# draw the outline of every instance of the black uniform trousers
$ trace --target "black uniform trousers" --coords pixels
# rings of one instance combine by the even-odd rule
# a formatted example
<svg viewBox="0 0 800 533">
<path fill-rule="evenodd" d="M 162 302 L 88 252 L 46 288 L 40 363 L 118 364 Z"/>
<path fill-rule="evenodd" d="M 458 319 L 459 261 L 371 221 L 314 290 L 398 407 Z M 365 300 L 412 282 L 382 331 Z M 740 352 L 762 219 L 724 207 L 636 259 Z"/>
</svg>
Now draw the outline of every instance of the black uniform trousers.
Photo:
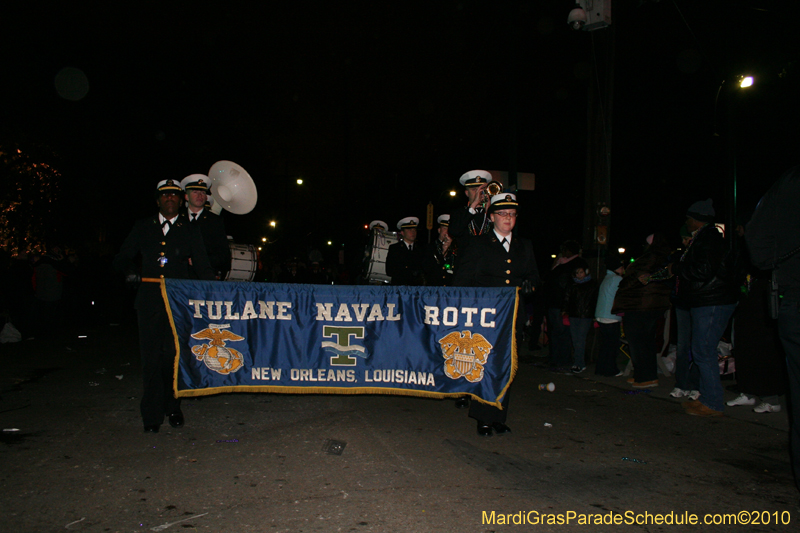
<svg viewBox="0 0 800 533">
<path fill-rule="evenodd" d="M 149 283 L 139 289 L 155 295 L 145 294 L 137 311 L 140 351 L 143 373 L 143 393 L 140 405 L 143 426 L 160 425 L 165 417 L 180 410 L 180 400 L 173 396 L 173 376 L 176 350 L 175 339 L 160 292 L 160 285 Z"/>
</svg>

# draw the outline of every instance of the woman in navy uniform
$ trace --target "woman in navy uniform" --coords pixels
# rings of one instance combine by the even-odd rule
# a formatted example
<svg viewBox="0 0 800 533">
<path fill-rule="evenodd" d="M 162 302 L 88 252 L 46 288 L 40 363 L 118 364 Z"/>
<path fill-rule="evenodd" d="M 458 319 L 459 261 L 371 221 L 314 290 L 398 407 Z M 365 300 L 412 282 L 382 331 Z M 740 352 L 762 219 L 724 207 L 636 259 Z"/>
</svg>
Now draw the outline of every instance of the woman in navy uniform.
<svg viewBox="0 0 800 533">
<path fill-rule="evenodd" d="M 168 278 L 214 280 L 216 275 L 209 262 L 199 229 L 191 225 L 184 214 L 180 214 L 183 192 L 178 183 L 172 180 L 163 180 L 157 186 L 156 201 L 159 208 L 159 214 L 138 221 L 124 242 L 113 263 L 115 269 L 126 274 L 127 281 L 135 283 L 144 278 Z M 146 282 L 139 287 L 135 302 L 138 320 L 140 347 L 143 370 L 143 393 L 140 406 L 145 432 L 157 433 L 166 415 L 172 427 L 183 427 L 184 418 L 180 408 L 180 400 L 174 397 L 172 389 L 175 352 L 175 342 L 159 284 Z M 141 274 L 136 273 L 136 259 L 141 258 Z"/>
<path fill-rule="evenodd" d="M 476 287 L 529 287 L 532 291 L 541 283 L 534 255 L 531 241 L 512 235 L 515 224 L 519 206 L 515 195 L 511 193 L 501 193 L 492 197 L 487 212 L 493 225 L 493 231 L 472 238 L 470 246 L 463 250 L 455 274 L 454 285 Z M 477 420 L 477 431 L 480 436 L 491 436 L 494 432 L 500 435 L 510 432 L 510 428 L 505 424 L 508 410 L 510 390 L 508 390 L 502 399 L 502 410 L 480 402 L 471 402 L 469 416 Z M 524 313 L 519 313 L 516 328 L 517 346 L 521 346 L 521 337 L 524 324 Z"/>
</svg>

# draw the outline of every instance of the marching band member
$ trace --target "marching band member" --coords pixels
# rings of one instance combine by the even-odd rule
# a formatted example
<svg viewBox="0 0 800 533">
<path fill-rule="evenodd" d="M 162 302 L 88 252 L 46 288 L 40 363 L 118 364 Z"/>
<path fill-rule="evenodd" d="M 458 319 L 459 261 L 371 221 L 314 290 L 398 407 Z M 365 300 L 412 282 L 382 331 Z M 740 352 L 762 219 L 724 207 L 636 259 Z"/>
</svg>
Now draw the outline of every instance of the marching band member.
<svg viewBox="0 0 800 533">
<path fill-rule="evenodd" d="M 424 265 L 424 246 L 416 243 L 417 231 L 419 219 L 415 217 L 407 217 L 400 220 L 396 227 L 400 230 L 401 240 L 388 248 L 386 260 L 386 272 L 391 278 L 392 285 L 424 285 L 423 271 Z"/>
<path fill-rule="evenodd" d="M 181 180 L 181 187 L 185 193 L 186 207 L 185 212 L 190 223 L 197 224 L 201 232 L 206 250 L 213 269 L 217 274 L 217 279 L 224 279 L 231 266 L 231 253 L 222 217 L 212 212 L 206 206 L 210 190 L 207 177 L 200 174 L 193 174 Z"/>
<path fill-rule="evenodd" d="M 482 170 L 472 170 L 465 173 L 460 177 L 459 182 L 465 189 L 465 193 L 468 199 L 467 206 L 453 212 L 450 218 L 448 230 L 449 235 L 458 241 L 461 253 L 457 259 L 459 262 L 463 261 L 464 251 L 474 238 L 491 231 L 491 221 L 485 208 L 486 200 L 486 189 L 492 178 L 489 172 Z M 455 407 L 459 409 L 464 409 L 470 407 L 470 398 L 466 396 L 456 400 Z"/>
<path fill-rule="evenodd" d="M 455 276 L 454 285 L 459 286 L 486 287 L 517 287 L 530 286 L 532 290 L 541 283 L 531 241 L 511 234 L 516 224 L 519 205 L 514 194 L 505 192 L 493 196 L 487 211 L 494 230 L 474 238 L 470 246 L 464 249 Z M 512 431 L 506 424 L 510 391 L 508 390 L 502 400 L 502 410 L 479 402 L 471 402 L 469 416 L 477 420 L 477 433 L 482 436 L 492 436 L 493 432 L 501 435 Z M 517 313 L 516 336 L 517 346 L 521 346 L 524 321 L 524 313 Z"/>
<path fill-rule="evenodd" d="M 188 279 L 191 274 L 198 279 L 215 280 L 215 274 L 208 259 L 199 229 L 191 225 L 185 215 L 180 212 L 183 192 L 177 181 L 163 180 L 157 184 L 156 201 L 159 208 L 159 214 L 137 221 L 112 263 L 115 269 L 125 274 L 128 283 L 137 283 L 144 278 L 171 278 Z M 139 286 L 135 301 L 138 319 L 140 348 L 143 370 L 143 391 L 140 407 L 145 433 L 157 433 L 166 415 L 171 426 L 177 428 L 184 426 L 184 417 L 180 409 L 180 400 L 174 397 L 172 387 L 176 345 L 159 284 L 146 282 Z M 136 259 L 141 257 L 141 274 L 136 273 Z"/>
<path fill-rule="evenodd" d="M 484 205 L 486 201 L 485 189 L 492 180 L 491 174 L 483 170 L 472 170 L 462 175 L 459 180 L 460 184 L 465 187 L 465 193 L 469 201 L 465 208 L 456 210 L 450 217 L 449 234 L 463 246 L 467 244 L 467 238 L 485 234 L 491 230 L 491 223 Z"/>
<path fill-rule="evenodd" d="M 425 260 L 425 275 L 427 285 L 436 286 L 451 286 L 454 271 L 457 252 L 457 246 L 448 233 L 450 215 L 444 214 L 439 216 L 437 220 L 438 226 L 437 230 L 438 237 L 433 246 L 429 246 L 426 251 Z"/>
</svg>

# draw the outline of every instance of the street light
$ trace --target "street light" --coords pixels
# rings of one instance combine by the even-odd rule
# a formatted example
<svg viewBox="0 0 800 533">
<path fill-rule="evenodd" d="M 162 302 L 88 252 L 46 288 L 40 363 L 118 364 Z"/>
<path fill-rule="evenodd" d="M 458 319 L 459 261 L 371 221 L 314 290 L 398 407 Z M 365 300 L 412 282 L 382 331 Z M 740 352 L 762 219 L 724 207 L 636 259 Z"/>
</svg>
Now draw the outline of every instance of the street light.
<svg viewBox="0 0 800 533">
<path fill-rule="evenodd" d="M 298 178 L 296 181 L 297 185 L 302 185 L 304 181 L 302 178 Z"/>
<path fill-rule="evenodd" d="M 449 194 L 451 197 L 455 197 L 457 193 L 456 192 L 455 190 L 451 190 L 450 189 Z"/>
<path fill-rule="evenodd" d="M 265 243 L 267 242 L 267 238 L 266 237 L 262 237 L 261 241 Z"/>
<path fill-rule="evenodd" d="M 730 227 L 735 227 L 736 215 L 738 199 L 737 200 L 738 190 L 738 175 L 736 151 L 735 126 L 735 103 L 731 98 L 727 98 L 726 115 L 726 136 L 724 141 L 727 149 L 730 178 L 726 188 L 728 188 L 725 195 L 728 212 L 726 222 L 730 223 Z M 754 85 L 754 77 L 747 75 L 737 75 L 734 79 L 736 80 L 738 88 L 745 89 Z M 717 108 L 722 90 L 727 80 L 722 80 L 717 92 L 714 104 L 714 136 L 718 138 L 717 127 Z M 729 245 L 732 251 L 736 243 L 736 239 L 731 238 Z"/>
<path fill-rule="evenodd" d="M 624 254 L 626 250 L 624 247 L 619 247 L 618 249 L 618 253 L 620 254 Z"/>
<path fill-rule="evenodd" d="M 269 222 L 269 225 L 273 228 L 277 227 L 276 226 L 276 221 L 273 220 Z"/>
</svg>

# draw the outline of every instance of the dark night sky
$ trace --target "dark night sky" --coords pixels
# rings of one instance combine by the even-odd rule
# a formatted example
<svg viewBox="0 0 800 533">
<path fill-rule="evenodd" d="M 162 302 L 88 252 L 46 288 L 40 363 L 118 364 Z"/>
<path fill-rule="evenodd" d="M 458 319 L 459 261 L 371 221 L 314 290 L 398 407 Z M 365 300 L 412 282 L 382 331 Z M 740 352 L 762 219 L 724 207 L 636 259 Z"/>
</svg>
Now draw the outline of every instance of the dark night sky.
<svg viewBox="0 0 800 533">
<path fill-rule="evenodd" d="M 596 33 L 570 31 L 565 22 L 572 2 L 502 2 L 442 0 L 423 8 L 374 2 L 304 3 L 276 7 L 246 2 L 97 3 L 24 3 L 1 19 L 4 56 L 0 141 L 45 144 L 57 152 L 64 177 L 63 203 L 71 207 L 76 227 L 91 227 L 104 218 L 114 240 L 124 238 L 134 219 L 154 212 L 151 192 L 157 180 L 206 172 L 217 159 L 233 160 L 248 170 L 258 186 L 260 202 L 249 216 L 224 215 L 236 242 L 251 242 L 267 233 L 267 220 L 278 218 L 280 243 L 295 235 L 300 248 L 326 239 L 362 243 L 359 228 L 376 217 L 392 224 L 405 215 L 424 217 L 427 201 L 434 201 L 437 214 L 455 207 L 444 194 L 464 171 L 476 168 L 506 170 L 514 163 L 511 130 L 516 131 L 516 169 L 537 174 L 537 191 L 519 195 L 526 208 L 520 227 L 548 255 L 562 238 L 580 238 L 587 148 L 586 105 Z M 722 207 L 729 133 L 736 131 L 740 210 L 748 210 L 782 170 L 798 162 L 798 34 L 789 2 L 745 1 L 713 2 L 618 0 L 614 6 L 615 53 L 612 119 L 612 244 L 631 246 L 656 229 L 675 233 L 689 202 L 711 196 Z M 714 100 L 720 81 L 745 68 L 756 68 L 759 84 L 744 96 L 725 92 L 717 108 L 720 137 L 714 138 Z M 91 87 L 79 102 L 62 99 L 55 90 L 54 77 L 66 66 L 84 71 Z M 737 127 L 728 129 L 727 110 L 733 104 Z M 307 180 L 301 191 L 293 183 L 298 176 Z"/>
</svg>

